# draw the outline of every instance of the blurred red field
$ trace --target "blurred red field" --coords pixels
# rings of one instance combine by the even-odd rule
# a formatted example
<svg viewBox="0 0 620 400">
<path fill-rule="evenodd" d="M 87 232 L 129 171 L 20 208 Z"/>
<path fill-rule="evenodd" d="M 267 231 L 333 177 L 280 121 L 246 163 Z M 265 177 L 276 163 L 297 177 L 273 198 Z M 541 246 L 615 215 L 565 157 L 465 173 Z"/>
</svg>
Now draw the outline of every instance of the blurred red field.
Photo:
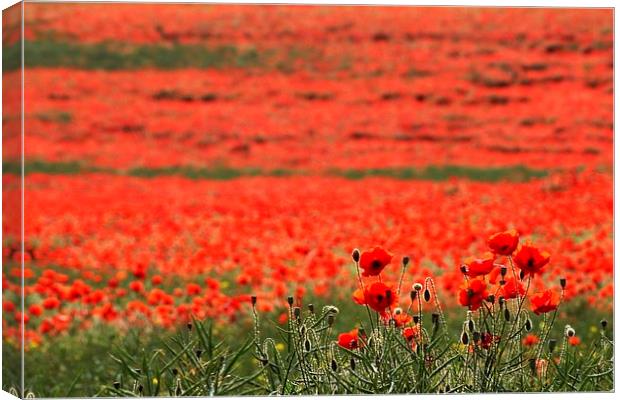
<svg viewBox="0 0 620 400">
<path fill-rule="evenodd" d="M 282 311 L 284 297 L 350 300 L 357 283 L 352 278 L 351 249 L 379 246 L 412 260 L 407 283 L 433 276 L 449 306 L 456 306 L 462 275 L 459 269 L 467 255 L 480 257 L 487 249 L 482 238 L 510 227 L 551 254 L 551 262 L 532 290 L 542 290 L 561 277 L 569 278 L 565 296 L 576 307 L 608 311 L 613 303 L 613 20 L 610 10 L 362 7 L 27 4 L 26 19 L 25 121 L 25 180 L 26 312 L 28 337 L 35 341 L 103 321 L 121 327 L 149 322 L 168 327 L 194 316 L 229 321 L 245 318 L 250 294 L 259 295 L 261 311 Z M 19 185 L 20 112 L 4 109 L 3 301 L 5 337 L 17 338 L 20 245 L 18 212 Z M 330 170 L 374 171 L 447 166 L 475 169 L 466 178 L 436 181 L 367 178 L 355 180 L 331 176 Z M 132 169 L 174 171 L 174 167 L 249 169 L 260 176 L 225 180 L 130 176 Z M 502 175 L 493 183 L 478 182 L 490 168 L 519 166 L 538 170 L 543 178 L 517 183 Z M 19 70 L 5 67 L 4 71 L 4 104 L 20 103 Z M 16 46 L 16 36 L 4 35 L 5 47 Z M 291 172 L 290 176 L 268 177 L 271 171 Z M 71 162 L 86 167 L 71 171 Z"/>
</svg>

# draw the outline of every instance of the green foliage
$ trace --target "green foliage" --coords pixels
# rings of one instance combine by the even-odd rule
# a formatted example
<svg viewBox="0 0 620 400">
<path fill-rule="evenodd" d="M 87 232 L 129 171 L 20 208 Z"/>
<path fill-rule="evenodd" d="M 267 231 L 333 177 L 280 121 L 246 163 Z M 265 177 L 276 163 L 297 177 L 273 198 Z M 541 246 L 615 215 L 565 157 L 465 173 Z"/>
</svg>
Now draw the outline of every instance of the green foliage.
<svg viewBox="0 0 620 400">
<path fill-rule="evenodd" d="M 196 68 L 255 67 L 261 65 L 263 58 L 254 48 L 241 49 L 231 45 L 220 45 L 216 47 L 208 47 L 201 45 L 186 44 L 154 45 L 138 45 L 132 46 L 113 43 L 84 44 L 53 40 L 40 40 L 32 41 L 26 40 L 24 44 L 24 62 L 26 67 L 63 67 L 85 69 L 111 70 L 152 68 L 169 69 L 192 67 Z M 17 43 L 4 49 L 3 58 L 3 72 L 16 70 L 20 68 L 20 61 L 21 43 Z"/>
<path fill-rule="evenodd" d="M 368 177 L 385 177 L 406 180 L 420 180 L 443 181 L 453 178 L 463 178 L 475 181 L 490 182 L 508 181 L 517 182 L 526 182 L 532 179 L 543 178 L 549 174 L 549 170 L 535 169 L 520 165 L 508 167 L 484 168 L 450 165 L 444 166 L 428 166 L 424 168 L 387 168 L 365 169 L 330 169 L 318 174 L 343 177 L 349 179 L 360 179 Z M 95 172 L 117 174 L 148 178 L 160 176 L 181 176 L 191 179 L 218 179 L 222 180 L 231 179 L 247 176 L 281 176 L 308 175 L 305 171 L 282 168 L 265 171 L 259 168 L 238 168 L 223 166 L 205 167 L 183 166 L 153 167 L 136 167 L 125 171 L 91 166 L 78 162 L 50 162 L 38 160 L 32 160 L 25 163 L 25 173 L 73 174 Z M 19 174 L 22 166 L 16 161 L 3 161 L 3 173 Z"/>
</svg>

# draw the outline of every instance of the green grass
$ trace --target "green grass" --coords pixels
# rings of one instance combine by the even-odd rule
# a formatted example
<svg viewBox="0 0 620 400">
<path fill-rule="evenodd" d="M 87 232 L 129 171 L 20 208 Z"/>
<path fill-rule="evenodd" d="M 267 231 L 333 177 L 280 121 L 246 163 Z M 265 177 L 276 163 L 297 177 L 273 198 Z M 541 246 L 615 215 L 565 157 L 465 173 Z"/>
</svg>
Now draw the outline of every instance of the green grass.
<svg viewBox="0 0 620 400">
<path fill-rule="evenodd" d="M 232 45 L 222 45 L 210 47 L 199 45 L 182 44 L 160 45 L 139 45 L 131 46 L 115 43 L 83 44 L 52 40 L 42 40 L 30 41 L 26 40 L 24 44 L 24 60 L 26 68 L 33 67 L 62 67 L 95 70 L 93 69 L 110 70 L 137 69 L 152 67 L 161 69 L 198 68 L 257 67 L 265 60 L 265 56 L 259 53 L 256 49 L 251 47 L 242 49 Z M 20 66 L 20 42 L 3 49 L 3 72 L 17 70 Z"/>
<path fill-rule="evenodd" d="M 224 166 L 206 167 L 180 166 L 173 166 L 153 168 L 147 167 L 137 167 L 126 170 L 118 170 L 91 166 L 76 161 L 68 162 L 50 162 L 39 160 L 34 160 L 25 162 L 25 174 L 38 173 L 70 175 L 95 172 L 149 178 L 164 176 L 180 176 L 191 179 L 204 179 L 225 180 L 243 177 L 264 176 L 274 176 L 278 177 L 311 175 L 306 171 L 282 168 L 270 170 L 265 170 L 258 168 L 236 168 Z M 453 178 L 462 178 L 474 181 L 489 182 L 507 181 L 514 182 L 526 182 L 534 179 L 546 177 L 550 171 L 543 169 L 536 169 L 521 165 L 502 167 L 479 168 L 466 166 L 446 165 L 442 166 L 428 166 L 424 168 L 407 167 L 403 168 L 355 169 L 330 169 L 312 174 L 340 177 L 348 179 L 360 179 L 374 177 L 383 177 L 395 179 L 406 180 L 443 181 Z M 21 174 L 21 166 L 19 162 L 13 161 L 3 161 L 3 173 L 8 174 Z"/>
</svg>

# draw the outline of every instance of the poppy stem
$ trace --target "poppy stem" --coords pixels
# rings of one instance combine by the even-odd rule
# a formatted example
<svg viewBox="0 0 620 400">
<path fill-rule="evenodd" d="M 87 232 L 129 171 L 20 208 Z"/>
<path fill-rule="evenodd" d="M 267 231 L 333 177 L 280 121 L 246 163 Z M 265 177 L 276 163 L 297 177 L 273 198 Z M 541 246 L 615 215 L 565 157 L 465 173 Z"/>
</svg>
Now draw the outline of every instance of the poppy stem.
<svg viewBox="0 0 620 400">
<path fill-rule="evenodd" d="M 372 315 L 371 315 L 369 307 L 367 303 L 367 298 L 366 291 L 361 275 L 359 266 L 359 262 L 355 261 L 357 262 L 354 262 L 356 269 L 358 280 L 363 293 L 364 299 L 365 304 L 364 304 L 367 311 L 368 316 L 371 327 L 371 331 L 374 331 L 374 326 L 372 320 Z"/>
</svg>

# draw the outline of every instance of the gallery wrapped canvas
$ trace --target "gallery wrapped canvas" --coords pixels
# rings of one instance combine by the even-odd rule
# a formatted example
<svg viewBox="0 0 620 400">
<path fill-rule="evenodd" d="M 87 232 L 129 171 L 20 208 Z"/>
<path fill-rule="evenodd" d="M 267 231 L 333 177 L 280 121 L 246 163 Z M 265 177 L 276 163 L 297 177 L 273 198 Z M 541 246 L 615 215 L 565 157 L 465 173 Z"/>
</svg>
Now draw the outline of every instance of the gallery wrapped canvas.
<svg viewBox="0 0 620 400">
<path fill-rule="evenodd" d="M 25 2 L 3 11 L 2 312 L 2 389 L 21 397 L 71 397 L 446 394 L 513 392 L 609 392 L 614 390 L 613 279 L 613 9 L 554 8 L 106 3 Z"/>
</svg>

